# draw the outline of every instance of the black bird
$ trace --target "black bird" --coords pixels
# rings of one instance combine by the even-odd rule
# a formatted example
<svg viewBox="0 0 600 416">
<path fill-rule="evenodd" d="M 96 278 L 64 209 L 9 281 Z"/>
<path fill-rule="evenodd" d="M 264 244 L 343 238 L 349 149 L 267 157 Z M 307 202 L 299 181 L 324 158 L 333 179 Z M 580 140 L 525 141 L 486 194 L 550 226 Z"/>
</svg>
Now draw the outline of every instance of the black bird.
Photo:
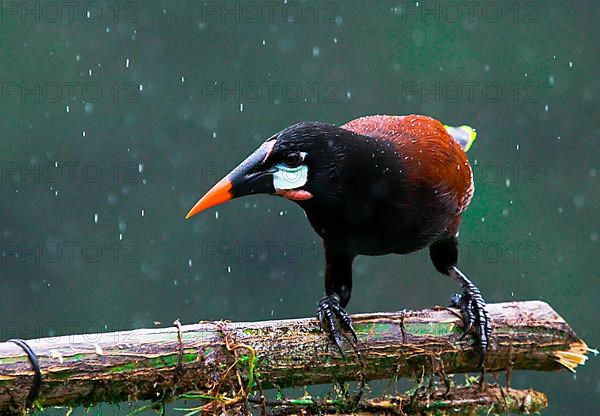
<svg viewBox="0 0 600 416">
<path fill-rule="evenodd" d="M 340 127 L 317 122 L 303 122 L 293 125 L 270 137 L 252 154 L 201 198 L 187 215 L 186 219 L 208 208 L 236 197 L 262 193 L 278 195 L 296 202 L 304 209 L 313 228 L 322 237 L 326 256 L 325 288 L 326 296 L 320 301 L 317 315 L 323 328 L 327 327 L 331 337 L 342 353 L 341 328 L 350 331 L 356 343 L 356 338 L 351 319 L 344 309 L 350 300 L 352 288 L 352 263 L 357 255 L 406 254 L 429 246 L 431 260 L 438 271 L 453 278 L 461 285 L 462 294 L 453 296 L 453 306 L 460 307 L 465 325 L 465 334 L 474 327 L 481 356 L 481 365 L 490 342 L 491 326 L 483 297 L 475 285 L 457 268 L 458 252 L 457 236 L 462 214 L 470 202 L 474 190 L 472 171 L 465 153 L 475 138 L 475 131 L 467 126 L 449 127 L 427 116 L 408 115 L 404 116 L 369 116 L 356 119 Z"/>
</svg>

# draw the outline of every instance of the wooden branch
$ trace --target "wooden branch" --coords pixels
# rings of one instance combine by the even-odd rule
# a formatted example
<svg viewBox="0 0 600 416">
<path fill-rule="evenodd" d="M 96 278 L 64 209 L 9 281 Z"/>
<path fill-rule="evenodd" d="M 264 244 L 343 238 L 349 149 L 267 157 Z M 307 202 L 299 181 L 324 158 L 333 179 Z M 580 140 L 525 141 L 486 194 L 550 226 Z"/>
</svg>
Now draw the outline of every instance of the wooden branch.
<svg viewBox="0 0 600 416">
<path fill-rule="evenodd" d="M 344 412 L 344 406 L 334 400 L 328 400 L 323 403 L 314 403 L 310 400 L 286 400 L 279 403 L 272 403 L 271 415 L 286 416 L 312 414 L 335 414 L 342 416 L 347 414 L 358 415 L 433 415 L 437 416 L 518 414 L 534 414 L 548 407 L 547 397 L 542 393 L 531 390 L 519 390 L 491 385 L 483 390 L 476 386 L 464 386 L 453 388 L 448 391 L 444 389 L 435 389 L 419 397 L 404 394 L 399 396 L 385 396 L 381 398 L 360 400 L 352 409 L 352 413 Z"/>
<path fill-rule="evenodd" d="M 286 387 L 351 380 L 417 376 L 427 373 L 446 374 L 476 371 L 478 359 L 471 335 L 461 339 L 462 323 L 457 310 L 445 308 L 358 315 L 353 317 L 359 340 L 361 360 L 350 347 L 342 358 L 319 328 L 315 318 L 247 323 L 211 322 L 165 328 L 35 339 L 27 341 L 37 355 L 42 369 L 43 382 L 37 404 L 41 406 L 68 406 L 139 399 L 163 400 L 192 390 L 214 395 L 231 388 L 248 390 L 257 380 L 262 388 Z M 485 366 L 488 372 L 508 369 L 550 371 L 566 367 L 572 371 L 585 361 L 588 348 L 563 319 L 544 302 L 530 301 L 487 305 L 492 318 L 494 349 L 488 353 Z M 0 343 L 0 413 L 22 407 L 32 383 L 33 371 L 27 355 L 14 343 Z"/>
</svg>

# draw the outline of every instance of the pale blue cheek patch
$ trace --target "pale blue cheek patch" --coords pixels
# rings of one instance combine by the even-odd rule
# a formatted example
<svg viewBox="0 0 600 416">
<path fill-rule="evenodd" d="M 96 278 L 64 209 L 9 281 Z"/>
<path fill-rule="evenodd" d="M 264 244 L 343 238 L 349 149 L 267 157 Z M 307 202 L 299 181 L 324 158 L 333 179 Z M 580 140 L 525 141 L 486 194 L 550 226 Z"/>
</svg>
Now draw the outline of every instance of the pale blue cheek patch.
<svg viewBox="0 0 600 416">
<path fill-rule="evenodd" d="M 308 176 L 308 168 L 305 164 L 297 167 L 291 168 L 283 164 L 278 164 L 274 166 L 276 170 L 273 174 L 273 185 L 276 190 L 287 190 L 300 188 L 306 184 Z"/>
</svg>

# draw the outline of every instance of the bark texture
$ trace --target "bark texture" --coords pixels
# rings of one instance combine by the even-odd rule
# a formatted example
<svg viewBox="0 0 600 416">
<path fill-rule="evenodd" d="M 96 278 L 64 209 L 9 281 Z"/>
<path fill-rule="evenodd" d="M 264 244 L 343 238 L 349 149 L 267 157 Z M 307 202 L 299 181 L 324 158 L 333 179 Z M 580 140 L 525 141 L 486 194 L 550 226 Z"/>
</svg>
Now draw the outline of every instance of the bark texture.
<svg viewBox="0 0 600 416">
<path fill-rule="evenodd" d="M 369 380 L 430 374 L 451 374 L 477 371 L 478 357 L 471 335 L 462 338 L 462 323 L 457 310 L 447 307 L 417 311 L 353 315 L 359 341 L 360 355 L 349 346 L 343 358 L 319 328 L 316 319 L 301 319 L 245 323 L 209 322 L 174 327 L 37 339 L 27 341 L 38 357 L 43 374 L 41 390 L 36 403 L 40 407 L 87 405 L 96 403 L 141 399 L 163 400 L 191 391 L 215 395 L 229 387 L 249 392 L 258 385 L 262 389 L 359 380 Z M 485 364 L 486 371 L 519 370 L 550 371 L 566 368 L 572 370 L 585 361 L 588 348 L 563 319 L 543 301 L 488 304 L 493 327 L 493 349 L 489 351 Z M 0 343 L 0 413 L 22 408 L 32 384 L 33 370 L 27 355 L 15 343 Z"/>
</svg>

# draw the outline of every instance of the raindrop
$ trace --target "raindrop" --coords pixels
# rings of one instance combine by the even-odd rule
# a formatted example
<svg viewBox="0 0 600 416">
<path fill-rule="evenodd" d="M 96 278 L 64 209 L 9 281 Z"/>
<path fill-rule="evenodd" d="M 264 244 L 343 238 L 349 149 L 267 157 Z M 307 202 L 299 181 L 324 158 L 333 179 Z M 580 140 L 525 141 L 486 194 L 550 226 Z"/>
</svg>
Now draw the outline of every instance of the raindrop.
<svg viewBox="0 0 600 416">
<path fill-rule="evenodd" d="M 218 219 L 219 217 L 219 211 L 217 211 L 219 210 L 215 211 L 215 219 Z"/>
<path fill-rule="evenodd" d="M 553 75 L 550 75 L 549 78 L 549 85 L 552 86 L 555 84 L 555 79 Z"/>
<path fill-rule="evenodd" d="M 353 96 L 352 95 L 351 91 L 347 91 L 346 94 L 347 99 L 349 99 Z"/>
<path fill-rule="evenodd" d="M 140 84 L 139 87 L 139 91 L 143 91 L 143 84 Z"/>
<path fill-rule="evenodd" d="M 141 163 L 139 163 L 138 166 L 138 172 L 141 173 L 142 173 L 144 169 L 144 165 Z"/>
<path fill-rule="evenodd" d="M 87 114 L 91 114 L 92 113 L 94 109 L 94 105 L 91 103 L 86 103 L 84 106 L 84 110 Z"/>
<path fill-rule="evenodd" d="M 231 271 L 231 266 L 228 266 L 227 269 L 227 271 L 230 275 Z"/>
<path fill-rule="evenodd" d="M 579 209 L 583 208 L 583 207 L 585 203 L 585 196 L 580 194 L 574 196 L 573 201 L 574 206 Z"/>
<path fill-rule="evenodd" d="M 241 112 L 243 112 L 244 109 L 243 104 L 244 103 L 240 103 L 239 110 Z"/>
<path fill-rule="evenodd" d="M 318 58 L 320 54 L 320 48 L 316 46 L 314 46 L 312 50 L 312 55 L 314 58 Z"/>
<path fill-rule="evenodd" d="M 70 111 L 70 106 L 68 105 L 66 105 L 66 112 L 69 113 Z"/>
<path fill-rule="evenodd" d="M 86 131 L 84 131 L 86 130 L 82 131 L 82 137 L 86 137 Z"/>
<path fill-rule="evenodd" d="M 571 60 L 569 63 L 569 67 L 572 68 L 573 67 L 573 63 Z"/>
<path fill-rule="evenodd" d="M 549 107 L 547 103 L 544 108 L 545 112 L 548 112 L 549 111 Z"/>
<path fill-rule="evenodd" d="M 128 58 L 126 58 L 125 65 L 126 68 L 129 68 L 130 63 L 130 59 Z"/>
<path fill-rule="evenodd" d="M 144 217 L 145 215 L 145 210 L 143 209 L 141 209 L 141 216 Z"/>
<path fill-rule="evenodd" d="M 94 223 L 96 223 L 97 224 L 99 220 L 99 216 L 96 212 L 94 215 Z"/>
<path fill-rule="evenodd" d="M 191 267 L 192 267 L 192 259 L 188 259 L 188 266 Z"/>
</svg>

